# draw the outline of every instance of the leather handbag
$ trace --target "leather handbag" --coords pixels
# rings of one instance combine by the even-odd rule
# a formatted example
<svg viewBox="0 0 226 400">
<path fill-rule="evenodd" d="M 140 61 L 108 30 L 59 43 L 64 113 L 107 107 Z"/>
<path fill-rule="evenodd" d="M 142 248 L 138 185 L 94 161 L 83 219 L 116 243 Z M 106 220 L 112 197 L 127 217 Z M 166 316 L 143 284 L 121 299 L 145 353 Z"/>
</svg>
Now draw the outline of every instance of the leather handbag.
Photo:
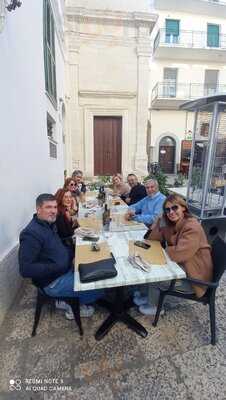
<svg viewBox="0 0 226 400">
<path fill-rule="evenodd" d="M 83 263 L 79 264 L 78 268 L 80 277 L 80 281 L 83 283 L 87 283 L 96 281 L 100 280 L 109 279 L 114 277 L 117 276 L 117 271 L 115 267 L 115 261 L 114 257 L 110 258 L 109 258 L 94 262 L 90 263 Z"/>
</svg>

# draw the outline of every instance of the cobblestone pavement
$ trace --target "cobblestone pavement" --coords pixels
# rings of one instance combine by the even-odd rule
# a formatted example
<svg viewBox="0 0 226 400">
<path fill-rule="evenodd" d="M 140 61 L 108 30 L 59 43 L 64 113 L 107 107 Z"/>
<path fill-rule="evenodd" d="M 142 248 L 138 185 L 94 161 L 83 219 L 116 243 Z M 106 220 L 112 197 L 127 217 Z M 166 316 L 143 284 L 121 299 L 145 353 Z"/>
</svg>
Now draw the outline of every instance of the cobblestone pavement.
<svg viewBox="0 0 226 400">
<path fill-rule="evenodd" d="M 77 400 L 102 400 L 135 400 L 139 399 L 170 400 L 226 400 L 226 295 L 225 291 L 226 275 L 218 291 L 217 304 L 217 327 L 218 342 L 216 346 L 210 346 L 210 339 L 208 308 L 195 303 L 182 304 L 175 309 L 169 311 L 161 318 L 157 327 L 153 328 L 149 317 L 139 316 L 135 308 L 131 313 L 147 328 L 149 333 L 146 339 L 141 338 L 121 324 L 117 324 L 101 342 L 95 342 L 94 332 L 106 315 L 100 308 L 91 319 L 83 319 L 84 336 L 81 340 L 74 322 L 66 320 L 62 311 L 58 310 L 52 315 L 47 307 L 44 312 L 37 331 L 37 337 L 30 337 L 33 322 L 35 299 L 35 288 L 29 284 L 25 285 L 7 316 L 1 328 L 0 339 L 0 357 L 1 361 L 0 378 L 0 400 Z"/>
</svg>

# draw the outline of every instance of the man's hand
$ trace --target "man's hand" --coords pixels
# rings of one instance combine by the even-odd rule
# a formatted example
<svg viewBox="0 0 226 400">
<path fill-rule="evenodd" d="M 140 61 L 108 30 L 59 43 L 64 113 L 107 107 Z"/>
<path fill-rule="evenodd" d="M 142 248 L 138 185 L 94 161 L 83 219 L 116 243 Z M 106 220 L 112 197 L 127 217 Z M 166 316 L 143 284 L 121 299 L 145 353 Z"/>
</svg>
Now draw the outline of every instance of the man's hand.
<svg viewBox="0 0 226 400">
<path fill-rule="evenodd" d="M 125 219 L 127 220 L 131 220 L 134 216 L 135 215 L 135 211 L 133 210 L 129 210 L 125 215 Z"/>
</svg>

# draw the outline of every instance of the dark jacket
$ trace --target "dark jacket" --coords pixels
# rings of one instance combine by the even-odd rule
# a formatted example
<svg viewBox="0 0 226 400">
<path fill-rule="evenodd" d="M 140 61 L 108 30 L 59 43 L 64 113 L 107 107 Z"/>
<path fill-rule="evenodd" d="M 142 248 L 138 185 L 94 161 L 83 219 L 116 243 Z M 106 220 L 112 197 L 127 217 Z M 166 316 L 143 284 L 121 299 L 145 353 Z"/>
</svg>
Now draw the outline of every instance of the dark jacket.
<svg viewBox="0 0 226 400">
<path fill-rule="evenodd" d="M 67 220 L 67 219 L 62 212 L 57 215 L 56 224 L 58 234 L 65 245 L 71 249 L 74 255 L 75 247 L 72 237 L 74 233 L 74 230 L 79 226 L 78 222 L 77 224 L 73 224 L 72 221 Z"/>
<path fill-rule="evenodd" d="M 72 254 L 63 244 L 56 230 L 56 225 L 39 219 L 34 215 L 33 219 L 21 233 L 20 235 L 19 262 L 20 274 L 25 278 L 32 278 L 34 284 L 41 287 L 44 287 L 48 285 L 53 281 L 70 270 L 72 263 Z"/>
<path fill-rule="evenodd" d="M 128 196 L 131 199 L 129 205 L 135 204 L 136 203 L 141 200 L 148 195 L 147 194 L 145 187 L 145 186 L 139 183 L 136 186 L 132 187 L 132 188 Z"/>
</svg>

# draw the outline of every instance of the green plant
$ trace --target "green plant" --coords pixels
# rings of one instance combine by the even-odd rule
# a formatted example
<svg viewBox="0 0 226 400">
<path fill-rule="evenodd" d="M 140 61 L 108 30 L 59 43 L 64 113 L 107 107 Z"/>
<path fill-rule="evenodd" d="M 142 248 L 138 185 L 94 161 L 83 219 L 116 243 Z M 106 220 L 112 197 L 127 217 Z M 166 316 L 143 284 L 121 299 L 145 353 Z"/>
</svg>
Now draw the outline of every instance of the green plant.
<svg viewBox="0 0 226 400">
<path fill-rule="evenodd" d="M 91 191 L 93 190 L 97 190 L 101 187 L 99 186 L 109 186 L 111 182 L 111 176 L 98 176 L 97 180 L 89 184 L 89 188 Z"/>
<path fill-rule="evenodd" d="M 111 176 L 107 175 L 108 176 L 98 176 L 98 181 L 106 185 L 106 184 L 110 184 L 111 182 Z"/>
<path fill-rule="evenodd" d="M 174 184 L 175 188 L 176 187 L 184 186 L 185 182 L 185 176 L 181 173 L 179 173 L 175 179 Z"/>
<path fill-rule="evenodd" d="M 158 168 L 156 172 L 155 173 L 151 173 L 147 176 L 144 178 L 144 182 L 150 179 L 154 179 L 157 180 L 159 187 L 159 191 L 165 195 L 167 196 L 169 193 L 167 187 L 167 176 Z"/>
</svg>

